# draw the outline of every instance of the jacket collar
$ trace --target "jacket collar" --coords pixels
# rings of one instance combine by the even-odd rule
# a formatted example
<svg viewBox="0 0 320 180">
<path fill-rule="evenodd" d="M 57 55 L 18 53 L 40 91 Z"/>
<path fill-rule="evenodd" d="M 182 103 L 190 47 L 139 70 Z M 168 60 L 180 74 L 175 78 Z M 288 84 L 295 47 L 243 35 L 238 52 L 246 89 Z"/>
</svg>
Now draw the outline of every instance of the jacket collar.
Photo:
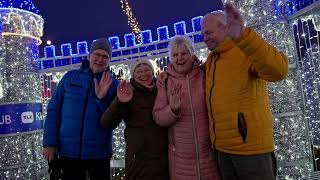
<svg viewBox="0 0 320 180">
<path fill-rule="evenodd" d="M 92 70 L 90 68 L 90 64 L 88 60 L 83 60 L 81 64 L 80 71 L 83 72 L 88 73 L 92 73 Z"/>
<path fill-rule="evenodd" d="M 155 92 L 156 94 L 157 90 L 156 85 L 155 86 L 156 80 L 154 77 L 153 80 L 154 85 L 153 88 L 151 90 L 142 85 L 133 79 L 131 77 L 130 82 L 134 89 L 135 89 L 145 92 Z"/>
<path fill-rule="evenodd" d="M 221 53 L 227 51 L 235 46 L 235 44 L 230 37 L 226 37 L 228 38 L 225 38 L 224 42 L 215 48 L 211 53 Z"/>
</svg>

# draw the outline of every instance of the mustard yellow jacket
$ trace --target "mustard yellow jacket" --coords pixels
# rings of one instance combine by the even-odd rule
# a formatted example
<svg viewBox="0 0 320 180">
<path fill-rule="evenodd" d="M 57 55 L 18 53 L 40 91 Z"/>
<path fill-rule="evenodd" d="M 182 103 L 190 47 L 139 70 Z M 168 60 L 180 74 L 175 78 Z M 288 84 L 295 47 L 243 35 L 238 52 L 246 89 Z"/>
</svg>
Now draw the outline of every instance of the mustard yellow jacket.
<svg viewBox="0 0 320 180">
<path fill-rule="evenodd" d="M 273 133 L 273 118 L 270 109 L 267 88 L 267 82 L 272 82 L 281 80 L 285 78 L 288 72 L 288 62 L 287 57 L 279 52 L 259 36 L 254 30 L 247 28 L 242 34 L 240 38 L 235 40 L 227 40 L 213 51 L 209 54 L 206 64 L 206 101 L 209 115 L 210 135 L 211 141 L 217 150 L 228 153 L 242 155 L 248 155 L 272 152 L 274 150 Z"/>
</svg>

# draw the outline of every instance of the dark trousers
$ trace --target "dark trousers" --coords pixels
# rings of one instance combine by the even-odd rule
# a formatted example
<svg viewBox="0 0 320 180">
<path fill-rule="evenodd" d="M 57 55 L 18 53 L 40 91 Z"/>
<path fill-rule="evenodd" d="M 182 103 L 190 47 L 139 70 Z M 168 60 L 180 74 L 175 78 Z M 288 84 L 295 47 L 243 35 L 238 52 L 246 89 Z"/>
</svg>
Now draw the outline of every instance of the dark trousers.
<svg viewBox="0 0 320 180">
<path fill-rule="evenodd" d="M 276 161 L 274 153 L 270 153 L 255 155 L 236 155 L 225 153 L 218 151 L 218 161 L 221 174 L 223 180 L 276 180 Z"/>
<path fill-rule="evenodd" d="M 60 160 L 63 174 L 62 177 L 63 180 L 86 180 L 87 174 L 90 179 L 91 180 L 110 180 L 110 157 L 102 159 L 82 160 L 74 159 L 65 157 L 61 157 L 61 159 Z"/>
</svg>

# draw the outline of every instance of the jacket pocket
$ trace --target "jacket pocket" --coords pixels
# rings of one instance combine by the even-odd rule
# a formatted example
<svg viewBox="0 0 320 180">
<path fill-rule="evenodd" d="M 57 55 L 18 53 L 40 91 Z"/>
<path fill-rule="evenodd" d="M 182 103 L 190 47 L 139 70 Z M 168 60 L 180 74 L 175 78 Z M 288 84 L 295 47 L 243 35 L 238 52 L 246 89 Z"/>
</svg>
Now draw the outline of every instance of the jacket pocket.
<svg viewBox="0 0 320 180">
<path fill-rule="evenodd" d="M 247 132 L 247 128 L 245 118 L 243 113 L 242 112 L 238 112 L 238 129 L 244 143 L 246 142 Z"/>
</svg>

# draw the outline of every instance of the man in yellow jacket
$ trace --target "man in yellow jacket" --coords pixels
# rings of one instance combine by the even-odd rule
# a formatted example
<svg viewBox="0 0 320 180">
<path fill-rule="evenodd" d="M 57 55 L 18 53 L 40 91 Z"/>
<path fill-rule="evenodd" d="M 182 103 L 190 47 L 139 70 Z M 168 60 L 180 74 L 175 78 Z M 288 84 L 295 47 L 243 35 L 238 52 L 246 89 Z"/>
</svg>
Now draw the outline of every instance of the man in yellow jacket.
<svg viewBox="0 0 320 180">
<path fill-rule="evenodd" d="M 220 169 L 224 180 L 271 180 L 275 179 L 275 160 L 273 157 L 274 146 L 273 135 L 273 118 L 270 109 L 267 88 L 267 83 L 272 82 L 279 81 L 285 78 L 288 72 L 288 64 L 287 57 L 278 51 L 261 37 L 251 28 L 244 28 L 244 24 L 239 12 L 230 4 L 225 4 L 225 11 L 216 11 L 205 16 L 202 22 L 202 31 L 206 45 L 211 52 L 206 63 L 206 100 L 210 124 L 210 134 L 213 147 L 217 150 Z"/>
</svg>

